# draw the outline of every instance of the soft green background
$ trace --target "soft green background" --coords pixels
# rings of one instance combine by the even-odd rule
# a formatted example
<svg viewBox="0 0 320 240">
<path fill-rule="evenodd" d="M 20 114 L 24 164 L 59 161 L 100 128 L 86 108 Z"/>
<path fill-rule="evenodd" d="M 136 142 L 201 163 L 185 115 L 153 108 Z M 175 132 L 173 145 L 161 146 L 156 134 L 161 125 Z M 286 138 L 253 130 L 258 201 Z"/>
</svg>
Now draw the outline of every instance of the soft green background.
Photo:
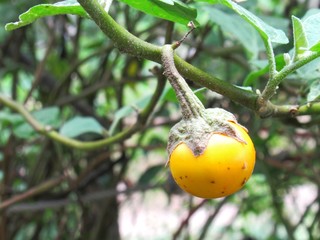
<svg viewBox="0 0 320 240">
<path fill-rule="evenodd" d="M 165 165 L 168 157 L 165 149 L 169 130 L 180 118 L 179 106 L 171 88 L 167 85 L 162 93 L 149 124 L 128 140 L 108 147 L 88 152 L 69 148 L 36 133 L 19 114 L 0 104 L 0 202 L 66 173 L 77 183 L 66 182 L 33 197 L 22 201 L 9 207 L 6 212 L 0 212 L 0 234 L 8 239 L 124 239 L 132 240 L 153 239 L 172 239 L 175 233 L 178 239 L 320 239 L 320 223 L 319 189 L 320 183 L 319 116 L 303 116 L 296 119 L 280 118 L 261 119 L 248 109 L 208 90 L 201 90 L 196 93 L 206 107 L 222 107 L 236 115 L 240 123 L 247 127 L 256 147 L 257 162 L 254 174 L 243 190 L 226 199 L 210 200 L 205 203 L 180 191 L 170 177 L 169 169 Z M 0 1 L 0 12 L 0 92 L 20 103 L 24 102 L 30 90 L 34 88 L 25 106 L 38 121 L 55 129 L 63 135 L 85 141 L 101 139 L 122 131 L 135 123 L 140 110 L 147 106 L 156 88 L 156 79 L 148 70 L 159 64 L 123 54 L 113 47 L 113 43 L 87 18 L 80 6 L 75 5 L 75 1 L 65 1 L 64 5 L 53 5 L 52 1 Z M 192 64 L 229 82 L 252 91 L 263 88 L 266 83 L 267 63 L 262 40 L 269 39 L 274 43 L 277 67 L 282 68 L 284 64 L 283 53 L 289 52 L 293 58 L 305 53 L 307 47 L 319 52 L 319 9 L 310 9 L 309 1 L 298 4 L 292 2 L 252 0 L 241 3 L 242 9 L 230 1 L 190 1 L 188 5 L 178 1 L 113 1 L 109 14 L 120 24 L 140 38 L 157 45 L 163 44 L 168 22 L 162 18 L 175 21 L 172 39 L 179 40 L 187 31 L 185 24 L 192 19 L 199 26 L 178 49 L 178 54 Z M 315 60 L 284 80 L 272 101 L 277 104 L 302 104 L 319 100 L 319 60 Z M 21 23 L 7 25 L 8 29 L 34 22 L 13 31 L 4 31 L 5 24 L 18 21 L 18 16 L 36 4 L 49 4 L 34 7 L 21 18 Z M 188 82 L 194 90 L 199 89 L 190 78 Z M 184 221 L 189 214 L 190 218 L 189 225 Z M 293 21 L 294 31 L 292 27 L 291 15 L 296 15 Z M 205 3 L 220 2 L 219 6 Z M 69 12 L 75 15 L 58 15 Z M 177 231 L 182 223 L 182 232 Z"/>
</svg>

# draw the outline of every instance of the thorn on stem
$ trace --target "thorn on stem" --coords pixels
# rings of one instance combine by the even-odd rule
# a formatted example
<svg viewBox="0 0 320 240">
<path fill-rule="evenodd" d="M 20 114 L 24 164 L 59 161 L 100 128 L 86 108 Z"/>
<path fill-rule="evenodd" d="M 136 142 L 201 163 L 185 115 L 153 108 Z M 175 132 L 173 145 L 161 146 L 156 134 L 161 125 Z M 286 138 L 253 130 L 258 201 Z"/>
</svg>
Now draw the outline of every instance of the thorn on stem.
<svg viewBox="0 0 320 240">
<path fill-rule="evenodd" d="M 292 117 L 296 117 L 296 116 L 298 112 L 298 106 L 293 106 L 289 111 L 289 112 L 291 116 Z"/>
<path fill-rule="evenodd" d="M 181 44 L 188 36 L 196 27 L 194 23 L 192 22 L 194 21 L 190 21 L 187 25 L 190 29 L 183 37 L 183 38 L 172 45 L 173 50 L 174 49 L 178 48 Z"/>
</svg>

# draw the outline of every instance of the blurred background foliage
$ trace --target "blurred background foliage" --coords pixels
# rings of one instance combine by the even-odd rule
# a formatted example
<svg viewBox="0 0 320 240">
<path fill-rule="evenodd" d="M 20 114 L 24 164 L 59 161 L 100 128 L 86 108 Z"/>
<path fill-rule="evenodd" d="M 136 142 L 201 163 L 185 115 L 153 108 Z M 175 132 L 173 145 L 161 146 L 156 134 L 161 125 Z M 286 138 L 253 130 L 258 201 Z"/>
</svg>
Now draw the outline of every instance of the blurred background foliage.
<svg viewBox="0 0 320 240">
<path fill-rule="evenodd" d="M 0 239 L 228 239 L 320 239 L 320 183 L 319 116 L 302 116 L 295 119 L 283 118 L 261 119 L 244 107 L 236 104 L 220 95 L 197 86 L 190 79 L 190 83 L 206 107 L 222 107 L 236 115 L 240 123 L 247 127 L 256 146 L 257 160 L 254 174 L 243 190 L 227 198 L 214 200 L 204 200 L 192 197 L 180 191 L 171 178 L 169 170 L 165 165 L 167 159 L 166 146 L 169 129 L 181 116 L 174 93 L 167 84 L 147 124 L 136 134 L 122 142 L 94 151 L 77 150 L 55 142 L 36 133 L 21 116 L 5 107 L 0 105 Z M 0 5 L 1 20 L 0 37 L 0 91 L 25 106 L 39 121 L 56 129 L 62 134 L 85 141 L 100 139 L 121 131 L 134 124 L 140 112 L 149 102 L 155 91 L 158 79 L 149 71 L 157 64 L 120 53 L 93 22 L 73 16 L 65 15 L 43 18 L 28 26 L 11 32 L 6 32 L 3 27 L 6 23 L 17 20 L 17 16 L 33 5 L 51 1 L 25 1 L 1 0 Z M 234 84 L 261 90 L 267 79 L 264 75 L 247 79 L 263 65 L 263 44 L 254 29 L 238 21 L 239 17 L 223 8 L 214 7 L 197 17 L 201 26 L 194 31 L 178 50 L 178 54 L 194 65 Z M 307 1 L 251 0 L 241 3 L 244 7 L 264 19 L 271 25 L 284 30 L 292 38 L 290 19 L 292 14 L 301 18 L 310 10 L 319 8 L 319 1 Z M 109 14 L 130 32 L 142 39 L 158 45 L 164 44 L 164 37 L 170 26 L 168 22 L 146 15 L 114 0 Z M 293 75 L 282 83 L 273 101 L 280 104 L 306 103 L 311 81 L 319 81 L 301 73 Z M 186 32 L 185 26 L 176 24 L 172 31 L 173 40 L 179 40 Z M 293 46 L 289 44 L 275 47 L 276 54 L 289 51 Z M 205 6 L 198 3 L 197 10 Z"/>
</svg>

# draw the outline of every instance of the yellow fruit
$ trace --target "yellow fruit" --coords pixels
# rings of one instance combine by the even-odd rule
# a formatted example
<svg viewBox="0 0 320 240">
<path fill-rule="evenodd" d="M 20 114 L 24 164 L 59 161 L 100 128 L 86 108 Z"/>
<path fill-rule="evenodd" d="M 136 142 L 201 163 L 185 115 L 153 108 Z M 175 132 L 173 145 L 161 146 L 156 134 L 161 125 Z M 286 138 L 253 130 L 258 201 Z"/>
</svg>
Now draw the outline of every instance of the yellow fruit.
<svg viewBox="0 0 320 240">
<path fill-rule="evenodd" d="M 241 142 L 232 137 L 223 134 L 215 133 L 211 136 L 204 153 L 196 157 L 188 146 L 184 143 L 180 143 L 171 153 L 169 161 L 169 165 L 174 179 L 179 186 L 185 191 L 195 196 L 203 198 L 217 198 L 227 196 L 236 192 L 241 189 L 251 176 L 255 165 L 255 150 L 251 139 L 244 128 L 236 123 L 230 122 L 232 124 L 239 135 L 246 143 Z"/>
</svg>

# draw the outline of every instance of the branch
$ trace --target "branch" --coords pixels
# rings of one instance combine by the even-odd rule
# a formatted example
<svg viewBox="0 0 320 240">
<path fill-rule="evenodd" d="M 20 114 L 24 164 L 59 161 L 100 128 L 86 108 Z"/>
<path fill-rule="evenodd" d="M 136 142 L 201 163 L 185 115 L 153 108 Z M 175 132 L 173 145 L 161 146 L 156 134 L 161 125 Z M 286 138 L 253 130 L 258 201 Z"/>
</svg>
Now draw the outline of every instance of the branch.
<svg viewBox="0 0 320 240">
<path fill-rule="evenodd" d="M 269 101 L 265 102 L 265 101 L 262 97 L 258 99 L 258 104 L 260 107 L 258 114 L 259 113 L 260 117 L 265 118 L 272 116 L 275 117 L 294 117 L 304 115 L 316 115 L 320 113 L 320 102 L 313 102 L 302 105 L 275 105 L 273 104 Z"/>
<path fill-rule="evenodd" d="M 208 231 L 210 228 L 210 226 L 219 213 L 222 208 L 227 202 L 230 198 L 229 196 L 223 199 L 223 200 L 219 202 L 214 211 L 207 219 L 202 229 L 201 234 L 199 238 L 199 240 L 201 240 L 205 239 L 206 236 Z"/>
<path fill-rule="evenodd" d="M 0 102 L 11 109 L 21 114 L 34 130 L 41 134 L 65 145 L 75 148 L 83 150 L 91 150 L 103 147 L 119 142 L 123 141 L 142 129 L 147 122 L 161 95 L 165 85 L 164 77 L 158 77 L 158 84 L 152 98 L 147 106 L 141 112 L 135 125 L 111 137 L 104 139 L 96 141 L 92 141 L 84 142 L 71 138 L 64 136 L 60 134 L 49 126 L 44 126 L 39 122 L 26 110 L 24 106 L 18 103 L 2 94 L 0 94 Z"/>
<path fill-rule="evenodd" d="M 189 212 L 188 213 L 187 217 L 180 223 L 180 225 L 174 234 L 172 239 L 174 240 L 178 239 L 178 238 L 182 231 L 184 227 L 188 225 L 191 218 L 204 204 L 208 202 L 208 199 L 204 199 L 197 205 L 191 208 Z"/>
<path fill-rule="evenodd" d="M 276 92 L 276 90 L 283 79 L 296 70 L 310 62 L 319 57 L 320 57 L 320 51 L 316 52 L 313 52 L 306 57 L 301 59 L 286 66 L 280 71 L 274 75 L 269 77 L 271 78 L 270 79 L 267 84 L 261 95 L 261 98 L 265 100 L 263 101 L 268 101 Z"/>
<path fill-rule="evenodd" d="M 272 44 L 270 39 L 269 38 L 266 40 L 264 40 L 263 39 L 266 50 L 269 64 L 269 75 L 270 79 L 273 79 L 276 74 L 277 74 L 275 58 L 273 49 Z"/>
<path fill-rule="evenodd" d="M 283 209 L 283 205 L 280 201 L 280 197 L 277 190 L 276 185 L 275 179 L 273 179 L 268 168 L 264 165 L 264 173 L 269 184 L 269 190 L 271 195 L 272 203 L 274 208 L 273 210 L 279 220 L 283 225 L 287 233 L 287 238 L 290 240 L 295 240 L 294 233 L 294 229 L 290 221 L 285 215 Z"/>
<path fill-rule="evenodd" d="M 119 49 L 121 52 L 129 54 L 139 58 L 147 59 L 161 64 L 161 47 L 151 44 L 140 39 L 130 33 L 125 29 L 114 21 L 114 20 L 103 8 L 98 2 L 97 0 L 78 0 L 82 7 L 85 9 L 92 19 L 99 27 L 114 43 L 115 47 Z M 189 64 L 176 55 L 174 56 L 175 64 L 179 72 L 184 78 L 189 79 L 207 88 L 225 96 L 236 102 L 237 102 L 255 111 L 257 111 L 256 102 L 258 95 L 254 93 L 241 89 L 227 82 L 208 74 Z"/>
<path fill-rule="evenodd" d="M 8 214 L 14 213 L 25 212 L 29 212 L 42 211 L 46 209 L 56 209 L 72 204 L 79 202 L 85 203 L 89 203 L 106 199 L 120 194 L 124 194 L 129 195 L 136 192 L 143 192 L 159 188 L 163 188 L 163 184 L 155 184 L 153 185 L 139 185 L 123 190 L 110 189 L 88 193 L 83 195 L 78 195 L 78 199 L 74 200 L 70 198 L 59 199 L 41 200 L 35 202 L 29 203 L 22 203 L 12 206 L 7 209 Z"/>
<path fill-rule="evenodd" d="M 113 136 L 108 138 L 96 141 L 92 141 L 84 142 L 74 139 L 66 137 L 60 134 L 49 126 L 44 126 L 39 122 L 26 110 L 24 106 L 8 98 L 2 94 L 0 94 L 0 103 L 3 103 L 4 105 L 21 114 L 34 130 L 43 135 L 63 144 L 75 148 L 85 150 L 91 150 L 103 147 L 115 143 L 120 142 L 128 138 L 138 131 L 140 130 L 140 125 L 137 124 L 128 129 Z"/>
<path fill-rule="evenodd" d="M 34 187 L 27 191 L 21 194 L 14 196 L 11 198 L 5 201 L 0 204 L 0 212 L 12 205 L 16 203 L 27 199 L 43 193 L 48 191 L 52 190 L 52 188 L 60 184 L 67 179 L 67 176 L 61 176 L 61 177 L 54 179 L 49 180 L 35 187 Z"/>
</svg>

